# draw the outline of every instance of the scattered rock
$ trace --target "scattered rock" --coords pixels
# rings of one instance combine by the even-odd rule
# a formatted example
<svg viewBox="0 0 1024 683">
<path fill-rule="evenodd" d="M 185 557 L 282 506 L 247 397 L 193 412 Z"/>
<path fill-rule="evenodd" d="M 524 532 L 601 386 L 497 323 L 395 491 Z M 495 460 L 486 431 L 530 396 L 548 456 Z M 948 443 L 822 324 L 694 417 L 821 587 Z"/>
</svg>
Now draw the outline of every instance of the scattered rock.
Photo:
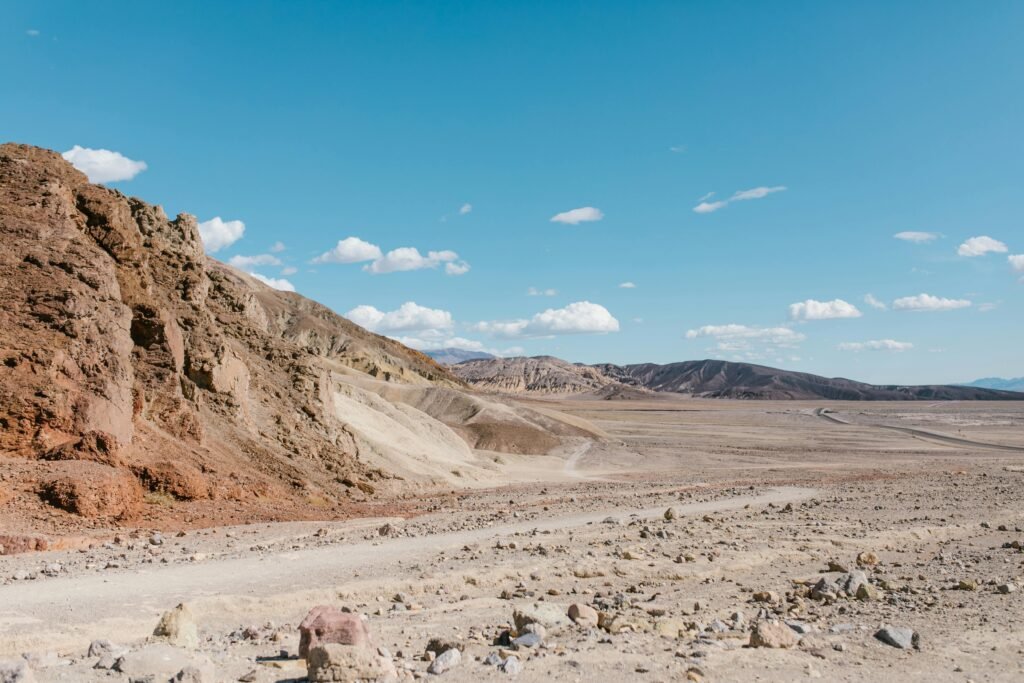
<svg viewBox="0 0 1024 683">
<path fill-rule="evenodd" d="M 458 649 L 454 648 L 442 653 L 435 658 L 430 664 L 427 669 L 428 673 L 440 675 L 454 667 L 460 665 L 462 656 Z"/>
<path fill-rule="evenodd" d="M 1002 594 L 1007 594 L 1015 592 L 1017 590 L 1017 586 L 1013 583 L 1004 583 L 997 586 L 998 592 Z"/>
<path fill-rule="evenodd" d="M 569 606 L 567 613 L 568 617 L 575 623 L 582 626 L 591 627 L 596 627 L 598 624 L 598 612 L 593 608 L 588 605 L 579 603 L 574 603 Z"/>
<path fill-rule="evenodd" d="M 520 659 L 515 656 L 510 656 L 504 660 L 498 665 L 498 669 L 504 673 L 510 675 L 517 675 L 522 672 L 523 666 Z"/>
<path fill-rule="evenodd" d="M 759 622 L 754 628 L 750 635 L 749 646 L 754 647 L 779 648 L 792 648 L 798 644 L 799 638 L 792 628 L 780 623 Z"/>
<path fill-rule="evenodd" d="M 911 628 L 901 627 L 886 626 L 875 633 L 875 638 L 888 645 L 901 649 L 908 649 L 912 648 L 919 649 L 919 634 Z"/>
<path fill-rule="evenodd" d="M 538 623 L 549 629 L 557 629 L 571 625 L 566 609 L 562 606 L 554 603 L 542 602 L 518 605 L 513 612 L 513 620 L 518 631 L 523 631 L 528 624 Z"/>
<path fill-rule="evenodd" d="M 876 553 L 869 551 L 859 553 L 856 559 L 857 564 L 861 566 L 874 566 L 879 564 L 880 559 Z"/>
</svg>

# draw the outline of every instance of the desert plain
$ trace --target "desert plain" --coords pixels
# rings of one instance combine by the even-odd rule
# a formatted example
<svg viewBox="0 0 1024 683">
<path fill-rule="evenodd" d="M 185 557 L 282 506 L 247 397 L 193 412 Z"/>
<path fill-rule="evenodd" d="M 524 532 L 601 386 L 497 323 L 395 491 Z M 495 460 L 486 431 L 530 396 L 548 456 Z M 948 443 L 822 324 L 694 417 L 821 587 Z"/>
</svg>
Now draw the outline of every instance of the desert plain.
<svg viewBox="0 0 1024 683">
<path fill-rule="evenodd" d="M 176 521 L 159 526 L 90 527 L 51 545 L 55 550 L 0 556 L 0 657 L 23 658 L 37 681 L 132 680 L 305 681 L 307 663 L 299 657 L 299 624 L 313 607 L 323 605 L 364 617 L 369 635 L 392 679 L 564 681 L 1024 681 L 1024 519 L 1024 402 L 819 402 L 692 399 L 669 396 L 648 400 L 516 399 L 529 409 L 564 412 L 596 434 L 543 456 L 475 451 L 497 474 L 462 487 L 407 495 L 381 506 L 381 516 L 216 526 Z M 154 629 L 169 610 L 171 627 L 155 638 Z"/>
</svg>

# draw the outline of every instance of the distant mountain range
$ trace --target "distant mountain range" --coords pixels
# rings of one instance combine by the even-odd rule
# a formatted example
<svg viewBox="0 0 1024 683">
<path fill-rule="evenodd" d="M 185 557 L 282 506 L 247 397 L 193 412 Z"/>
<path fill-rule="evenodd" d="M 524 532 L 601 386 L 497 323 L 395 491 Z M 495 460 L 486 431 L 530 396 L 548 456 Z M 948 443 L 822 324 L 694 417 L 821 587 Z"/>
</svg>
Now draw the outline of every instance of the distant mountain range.
<svg viewBox="0 0 1024 683">
<path fill-rule="evenodd" d="M 443 365 L 454 365 L 468 360 L 495 359 L 494 355 L 485 352 L 473 351 L 453 347 L 434 350 L 424 351 L 425 354 L 437 362 Z"/>
<path fill-rule="evenodd" d="M 575 364 L 549 356 L 469 360 L 453 366 L 451 371 L 469 384 L 488 391 L 517 394 L 556 395 L 579 394 L 611 399 L 634 398 L 652 396 L 660 392 L 707 398 L 831 400 L 1024 400 L 1024 394 L 982 387 L 935 385 L 914 386 L 894 385 L 872 385 L 841 378 L 829 378 L 757 365 L 716 360 L 687 361 L 662 365 L 650 363 L 629 365 L 600 364 L 594 365 Z"/>
<path fill-rule="evenodd" d="M 989 378 L 984 378 L 962 385 L 963 386 L 985 388 L 1001 390 L 1007 391 L 1024 392 L 1024 377 L 1013 378 L 1009 379 L 991 377 Z"/>
</svg>

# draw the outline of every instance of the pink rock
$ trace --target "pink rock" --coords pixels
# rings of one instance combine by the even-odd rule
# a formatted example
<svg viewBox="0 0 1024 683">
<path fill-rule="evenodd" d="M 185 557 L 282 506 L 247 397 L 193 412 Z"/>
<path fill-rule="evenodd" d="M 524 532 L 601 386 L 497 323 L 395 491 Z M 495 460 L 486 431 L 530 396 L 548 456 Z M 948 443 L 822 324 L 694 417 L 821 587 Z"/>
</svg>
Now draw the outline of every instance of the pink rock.
<svg viewBox="0 0 1024 683">
<path fill-rule="evenodd" d="M 367 627 L 359 615 L 343 612 L 335 606 L 320 605 L 313 608 L 299 625 L 300 635 L 299 657 L 306 658 L 312 648 L 330 643 L 367 648 L 371 647 L 371 638 Z"/>
</svg>

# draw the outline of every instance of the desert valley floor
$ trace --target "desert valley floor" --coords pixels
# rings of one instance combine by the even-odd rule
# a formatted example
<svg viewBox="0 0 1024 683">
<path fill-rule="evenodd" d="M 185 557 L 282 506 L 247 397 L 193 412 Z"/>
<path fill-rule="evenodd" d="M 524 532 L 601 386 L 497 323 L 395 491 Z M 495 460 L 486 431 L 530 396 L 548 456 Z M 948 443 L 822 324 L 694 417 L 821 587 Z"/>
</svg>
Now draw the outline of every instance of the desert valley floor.
<svg viewBox="0 0 1024 683">
<path fill-rule="evenodd" d="M 0 556 L 0 658 L 25 655 L 37 681 L 166 680 L 186 667 L 214 667 L 216 681 L 305 680 L 305 661 L 298 659 L 299 623 L 314 605 L 328 604 L 366 615 L 373 642 L 390 656 L 399 679 L 562 681 L 761 681 L 820 680 L 1024 681 L 1024 573 L 1024 402 L 813 403 L 662 398 L 636 401 L 532 400 L 530 406 L 564 411 L 603 432 L 601 441 L 574 443 L 547 457 L 477 452 L 500 465 L 509 485 L 468 488 L 401 499 L 393 507 L 401 516 L 219 527 L 93 529 L 64 541 L 66 549 Z M 181 602 L 197 625 L 198 640 L 187 647 L 145 642 L 163 614 Z M 459 662 L 440 675 L 427 672 L 431 654 L 460 648 Z M 875 636 L 886 626 L 907 648 L 894 647 Z"/>
</svg>

